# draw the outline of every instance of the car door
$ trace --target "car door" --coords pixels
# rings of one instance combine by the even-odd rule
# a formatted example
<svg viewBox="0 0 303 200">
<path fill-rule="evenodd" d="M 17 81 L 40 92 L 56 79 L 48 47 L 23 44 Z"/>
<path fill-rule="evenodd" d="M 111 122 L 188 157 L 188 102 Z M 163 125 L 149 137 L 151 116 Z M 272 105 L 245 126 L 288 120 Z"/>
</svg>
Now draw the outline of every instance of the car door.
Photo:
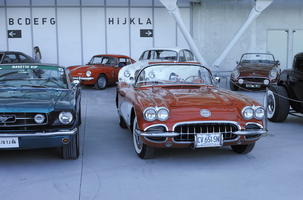
<svg viewBox="0 0 303 200">
<path fill-rule="evenodd" d="M 301 101 L 303 101 L 303 57 L 298 57 L 296 61 L 292 75 L 293 77 L 293 89 L 296 97 Z"/>
</svg>

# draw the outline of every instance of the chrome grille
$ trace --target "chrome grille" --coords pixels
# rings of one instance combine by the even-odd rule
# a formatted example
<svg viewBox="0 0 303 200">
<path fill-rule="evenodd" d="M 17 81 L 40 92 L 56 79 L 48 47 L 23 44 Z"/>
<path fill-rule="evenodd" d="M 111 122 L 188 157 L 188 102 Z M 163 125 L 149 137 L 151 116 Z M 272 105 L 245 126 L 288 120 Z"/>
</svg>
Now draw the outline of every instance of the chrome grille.
<svg viewBox="0 0 303 200">
<path fill-rule="evenodd" d="M 34 120 L 34 116 L 37 114 L 42 114 L 40 113 L 0 113 L 0 128 L 20 127 L 34 126 L 38 126 L 45 125 L 48 123 L 48 116 L 44 114 L 46 119 L 45 119 L 44 123 L 40 124 L 37 124 Z M 3 119 L 8 118 L 10 119 L 5 120 L 1 120 L 1 117 L 3 117 Z"/>
<path fill-rule="evenodd" d="M 199 123 L 195 124 L 185 124 L 179 125 L 175 127 L 174 132 L 180 133 L 180 135 L 173 138 L 177 142 L 193 142 L 194 140 L 194 135 L 198 133 L 222 133 L 223 135 L 224 141 L 235 140 L 238 136 L 234 134 L 233 133 L 239 130 L 238 126 L 234 124 L 230 123 Z"/>
<path fill-rule="evenodd" d="M 245 82 L 259 83 L 263 83 L 266 78 L 241 78 L 244 79 Z"/>
</svg>

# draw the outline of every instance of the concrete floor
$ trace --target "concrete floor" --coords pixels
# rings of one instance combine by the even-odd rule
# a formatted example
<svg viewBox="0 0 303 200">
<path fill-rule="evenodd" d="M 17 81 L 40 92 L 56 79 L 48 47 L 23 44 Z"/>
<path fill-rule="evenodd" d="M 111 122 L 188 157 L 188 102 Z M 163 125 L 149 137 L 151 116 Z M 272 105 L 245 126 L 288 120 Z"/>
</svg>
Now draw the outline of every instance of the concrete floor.
<svg viewBox="0 0 303 200">
<path fill-rule="evenodd" d="M 171 150 L 160 150 L 153 160 L 142 160 L 137 157 L 133 149 L 130 132 L 119 127 L 117 114 L 114 103 L 115 87 L 102 91 L 86 88 L 83 92 L 83 105 L 82 109 L 83 123 L 81 128 L 82 140 L 82 153 L 79 159 L 75 161 L 67 161 L 57 158 L 57 150 L 0 151 L 0 200 L 8 200 L 27 199 L 36 200 L 74 200 L 79 199 L 84 200 L 101 199 L 105 200 L 118 199 L 141 199 L 146 200 L 151 199 L 155 200 L 172 199 L 233 199 L 247 200 L 268 199 L 280 200 L 291 199 L 303 199 L 303 149 L 302 145 L 303 137 L 302 127 L 303 119 L 289 117 L 286 122 L 277 124 L 269 123 L 270 135 L 258 142 L 253 152 L 248 155 L 238 155 L 227 149 L 205 149 L 193 150 L 187 149 Z M 241 92 L 262 101 L 263 92 L 253 93 Z"/>
</svg>

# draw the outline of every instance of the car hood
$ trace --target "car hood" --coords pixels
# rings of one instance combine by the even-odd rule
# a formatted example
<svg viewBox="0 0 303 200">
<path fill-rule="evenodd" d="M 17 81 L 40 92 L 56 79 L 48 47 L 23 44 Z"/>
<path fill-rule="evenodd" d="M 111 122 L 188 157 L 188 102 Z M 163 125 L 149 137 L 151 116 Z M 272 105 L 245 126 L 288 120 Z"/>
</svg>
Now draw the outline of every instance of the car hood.
<svg viewBox="0 0 303 200">
<path fill-rule="evenodd" d="M 208 87 L 204 86 L 200 87 L 192 86 L 194 87 L 167 86 L 169 87 L 156 87 L 144 89 L 137 89 L 137 99 L 140 103 L 142 107 L 172 107 L 176 108 L 180 107 L 184 108 L 189 107 L 213 107 L 218 106 L 229 107 L 233 107 L 238 104 L 243 105 L 252 105 L 257 103 L 245 96 L 241 95 L 225 90 L 220 89 L 213 87 Z"/>
<path fill-rule="evenodd" d="M 0 112 L 4 113 L 11 112 L 47 113 L 57 110 L 65 110 L 63 109 L 69 110 L 73 108 L 74 101 L 73 94 L 72 90 L 67 90 L 45 89 L 27 89 L 21 88 L 23 89 L 12 89 L 0 90 Z"/>
<path fill-rule="evenodd" d="M 270 72 L 275 66 L 274 64 L 242 64 L 238 67 L 239 73 L 240 71 L 240 76 L 268 76 Z"/>
</svg>

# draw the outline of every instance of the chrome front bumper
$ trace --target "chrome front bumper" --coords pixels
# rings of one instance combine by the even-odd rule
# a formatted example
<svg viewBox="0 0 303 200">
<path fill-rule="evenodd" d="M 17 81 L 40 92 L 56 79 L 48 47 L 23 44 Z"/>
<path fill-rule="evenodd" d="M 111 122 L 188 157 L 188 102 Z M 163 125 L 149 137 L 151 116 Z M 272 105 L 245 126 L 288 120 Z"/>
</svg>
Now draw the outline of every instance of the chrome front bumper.
<svg viewBox="0 0 303 200">
<path fill-rule="evenodd" d="M 74 128 L 76 129 L 63 131 L 53 132 L 37 132 L 31 133 L 33 132 L 27 133 L 0 133 L 0 137 L 41 137 L 58 136 L 68 136 L 76 134 L 78 130 L 78 128 Z"/>
<path fill-rule="evenodd" d="M 139 136 L 148 137 L 176 137 L 181 135 L 181 133 L 173 132 L 145 132 L 138 130 L 136 130 L 136 134 Z M 265 136 L 269 133 L 268 132 L 267 130 L 244 130 L 242 131 L 232 132 L 232 134 L 240 136 L 244 136 L 257 135 Z M 193 135 L 196 133 L 190 133 L 189 134 Z"/>
<path fill-rule="evenodd" d="M 95 79 L 92 77 L 73 77 L 74 80 L 86 81 L 90 81 Z"/>
</svg>

